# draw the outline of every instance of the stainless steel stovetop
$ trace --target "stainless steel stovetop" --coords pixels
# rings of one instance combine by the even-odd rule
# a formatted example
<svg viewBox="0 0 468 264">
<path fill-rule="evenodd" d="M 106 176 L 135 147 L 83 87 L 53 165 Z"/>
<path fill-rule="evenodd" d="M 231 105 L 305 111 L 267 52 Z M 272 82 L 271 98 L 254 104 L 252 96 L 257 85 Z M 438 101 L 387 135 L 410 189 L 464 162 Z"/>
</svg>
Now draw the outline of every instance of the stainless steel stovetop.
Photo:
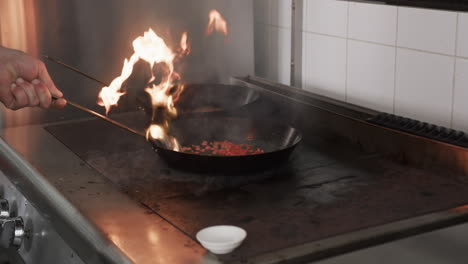
<svg viewBox="0 0 468 264">
<path fill-rule="evenodd" d="M 304 140 L 295 152 L 289 163 L 281 168 L 261 173 L 225 176 L 221 175 L 201 175 L 184 172 L 167 166 L 144 140 L 95 119 L 83 120 L 40 126 L 12 128 L 5 131 L 3 138 L 41 173 L 30 177 L 12 176 L 38 210 L 57 216 L 50 220 L 64 239 L 85 261 L 102 260 L 119 263 L 129 261 L 137 263 L 182 262 L 230 262 L 272 263 L 286 261 L 309 261 L 465 221 L 468 211 L 463 205 L 468 204 L 468 183 L 463 165 L 446 169 L 450 161 L 443 157 L 436 158 L 429 153 L 442 153 L 463 158 L 466 154 L 465 149 L 380 127 L 366 121 L 377 113 L 252 78 L 233 80 L 260 90 L 261 96 L 257 102 L 232 112 L 228 115 L 276 119 L 299 128 L 303 131 Z M 221 256 L 209 255 L 194 239 L 196 232 L 204 227 L 218 224 L 235 224 L 247 230 L 248 238 L 242 246 L 232 254 Z M 145 113 L 134 112 L 113 117 L 136 129 L 144 129 Z M 423 158 L 414 155 L 414 148 L 423 146 L 420 151 L 438 150 L 424 154 Z M 37 142 L 26 142 L 25 134 L 35 134 Z M 433 161 L 428 166 L 426 159 Z"/>
</svg>

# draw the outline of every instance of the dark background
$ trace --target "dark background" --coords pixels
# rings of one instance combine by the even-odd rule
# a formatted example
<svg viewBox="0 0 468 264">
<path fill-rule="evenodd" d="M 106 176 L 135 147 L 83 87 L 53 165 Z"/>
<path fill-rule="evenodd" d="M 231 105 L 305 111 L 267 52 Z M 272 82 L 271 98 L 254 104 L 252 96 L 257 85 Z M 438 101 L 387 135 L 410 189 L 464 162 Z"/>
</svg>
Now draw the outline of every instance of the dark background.
<svg viewBox="0 0 468 264">
<path fill-rule="evenodd" d="M 349 1 L 362 2 L 367 2 L 387 4 L 392 5 L 396 5 L 416 7 L 421 7 L 426 8 L 446 10 L 461 11 L 468 11 L 468 0 L 381 0 L 363 1 L 351 0 Z"/>
</svg>

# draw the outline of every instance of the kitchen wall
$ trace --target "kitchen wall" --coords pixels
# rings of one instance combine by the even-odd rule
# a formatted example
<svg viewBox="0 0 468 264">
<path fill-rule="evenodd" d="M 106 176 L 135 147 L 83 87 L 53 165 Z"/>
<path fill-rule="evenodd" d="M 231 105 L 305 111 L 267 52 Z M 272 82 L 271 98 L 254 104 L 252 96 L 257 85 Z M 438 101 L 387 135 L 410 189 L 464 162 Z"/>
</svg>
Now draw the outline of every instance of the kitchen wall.
<svg viewBox="0 0 468 264">
<path fill-rule="evenodd" d="M 255 70 L 257 75 L 285 84 L 290 84 L 291 39 L 291 16 L 292 12 L 290 0 L 254 0 L 255 23 L 254 30 L 255 34 L 254 38 L 255 46 Z"/>
<path fill-rule="evenodd" d="M 141 35 L 151 27 L 159 35 L 165 40 L 170 47 L 177 47 L 182 32 L 188 31 L 192 52 L 178 64 L 184 81 L 191 83 L 208 82 L 228 82 L 231 76 L 244 76 L 253 74 L 254 69 L 253 24 L 253 0 L 200 0 L 196 1 L 176 0 L 141 0 L 137 1 L 119 0 L 84 1 L 38 0 L 18 0 L 4 1 L 0 0 L 0 45 L 23 50 L 34 54 L 45 54 L 63 61 L 106 82 L 110 82 L 121 73 L 124 59 L 130 57 L 133 52 L 132 40 Z M 96 104 L 96 98 L 102 86 L 53 63 L 46 62 L 49 71 L 56 85 L 63 91 L 66 98 L 103 114 L 103 108 Z M 0 127 L 58 121 L 89 116 L 70 107 L 58 111 L 29 108 L 13 111 L 7 110 L 0 103 Z M 211 9 L 219 10 L 228 22 L 229 35 L 226 39 L 221 33 L 205 37 L 206 26 L 209 20 L 208 14 Z M 136 104 L 130 93 L 144 89 L 144 85 L 132 85 L 126 96 L 120 102 L 120 109 L 127 105 L 133 106 Z M 133 78 L 143 75 L 150 69 L 143 63 L 136 67 Z"/>
<path fill-rule="evenodd" d="M 309 91 L 373 109 L 410 117 L 453 128 L 468 131 L 468 13 L 392 6 L 332 0 L 303 0 L 302 53 L 302 87 Z M 256 73 L 261 76 L 284 83 L 289 83 L 290 65 L 291 15 L 290 0 L 280 0 L 282 5 L 270 0 L 254 0 L 256 21 Z"/>
</svg>

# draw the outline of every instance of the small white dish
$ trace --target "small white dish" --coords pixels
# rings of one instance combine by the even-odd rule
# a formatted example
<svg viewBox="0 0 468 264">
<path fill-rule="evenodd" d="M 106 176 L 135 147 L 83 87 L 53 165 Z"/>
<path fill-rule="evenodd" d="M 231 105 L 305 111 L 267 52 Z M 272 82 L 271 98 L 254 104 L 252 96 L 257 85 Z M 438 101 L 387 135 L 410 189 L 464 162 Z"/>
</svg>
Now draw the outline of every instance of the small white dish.
<svg viewBox="0 0 468 264">
<path fill-rule="evenodd" d="M 240 227 L 223 225 L 219 225 L 205 228 L 199 231 L 196 235 L 197 240 L 207 249 L 215 254 L 226 254 L 230 253 L 235 249 L 241 245 L 247 235 L 246 231 Z"/>
</svg>

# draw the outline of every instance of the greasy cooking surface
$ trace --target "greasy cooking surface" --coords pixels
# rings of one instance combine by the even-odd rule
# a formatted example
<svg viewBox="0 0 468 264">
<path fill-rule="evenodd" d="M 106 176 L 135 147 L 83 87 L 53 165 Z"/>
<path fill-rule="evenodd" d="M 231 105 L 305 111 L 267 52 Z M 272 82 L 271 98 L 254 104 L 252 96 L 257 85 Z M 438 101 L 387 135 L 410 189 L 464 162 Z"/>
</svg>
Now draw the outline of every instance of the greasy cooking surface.
<svg viewBox="0 0 468 264">
<path fill-rule="evenodd" d="M 47 127 L 49 131 L 95 169 L 113 182 L 125 193 L 167 219 L 193 238 L 198 230 L 209 225 L 222 224 L 234 224 L 247 229 L 248 237 L 244 244 L 232 254 L 220 257 L 225 260 L 244 260 L 260 254 L 328 237 L 419 215 L 468 203 L 468 179 L 444 173 L 439 174 L 398 165 L 377 155 L 366 154 L 336 138 L 323 138 L 310 131 L 303 132 L 305 141 L 296 150 L 289 165 L 273 171 L 227 177 L 191 174 L 169 169 L 144 140 L 98 120 Z M 121 121 L 131 124 L 137 123 L 139 114 L 130 114 L 119 117 Z"/>
</svg>

